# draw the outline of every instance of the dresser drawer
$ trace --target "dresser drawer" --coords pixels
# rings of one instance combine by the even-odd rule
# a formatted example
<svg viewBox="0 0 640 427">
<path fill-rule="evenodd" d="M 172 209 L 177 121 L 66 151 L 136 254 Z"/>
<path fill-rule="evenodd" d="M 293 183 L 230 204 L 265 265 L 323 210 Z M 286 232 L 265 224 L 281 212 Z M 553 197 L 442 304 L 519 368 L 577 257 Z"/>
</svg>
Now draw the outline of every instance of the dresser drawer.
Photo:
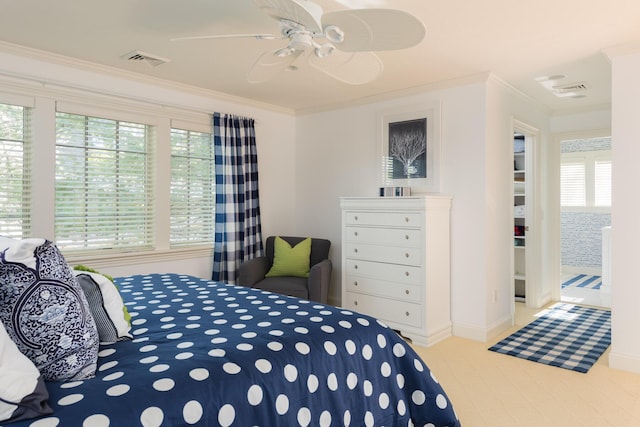
<svg viewBox="0 0 640 427">
<path fill-rule="evenodd" d="M 407 302 L 383 298 L 375 296 L 361 294 L 353 292 L 347 292 L 346 308 L 352 310 L 360 312 L 387 321 L 419 328 L 421 325 L 422 314 L 420 305 Z"/>
<path fill-rule="evenodd" d="M 396 227 L 411 227 L 420 228 L 423 223 L 420 212 L 378 212 L 356 211 L 346 211 L 345 216 L 346 226 L 357 225 L 387 226 Z"/>
<path fill-rule="evenodd" d="M 421 250 L 418 248 L 411 248 L 376 245 L 371 245 L 348 242 L 344 248 L 344 255 L 348 258 L 396 264 L 420 266 L 422 262 L 421 255 Z"/>
<path fill-rule="evenodd" d="M 413 266 L 403 265 L 386 264 L 375 262 L 351 259 L 346 259 L 344 267 L 346 276 L 359 276 L 399 283 L 401 285 L 421 285 L 422 281 L 421 276 L 421 268 Z"/>
<path fill-rule="evenodd" d="M 371 244 L 378 244 L 398 246 L 419 248 L 421 244 L 421 239 L 424 234 L 420 229 L 381 228 L 369 227 L 350 226 L 345 228 L 345 239 L 349 242 L 353 242 Z"/>
<path fill-rule="evenodd" d="M 345 278 L 346 291 L 351 292 L 356 292 L 388 298 L 392 298 L 409 302 L 420 303 L 421 299 L 421 287 L 417 285 L 406 283 L 391 282 L 374 278 L 347 274 Z"/>
</svg>

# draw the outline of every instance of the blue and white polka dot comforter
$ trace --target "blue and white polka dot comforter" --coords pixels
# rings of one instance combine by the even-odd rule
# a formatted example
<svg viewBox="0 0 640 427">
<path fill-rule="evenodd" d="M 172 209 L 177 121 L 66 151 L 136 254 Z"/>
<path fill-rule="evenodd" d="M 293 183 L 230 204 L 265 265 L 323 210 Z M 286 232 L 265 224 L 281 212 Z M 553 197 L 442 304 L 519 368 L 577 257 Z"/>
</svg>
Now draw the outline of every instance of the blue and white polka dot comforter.
<svg viewBox="0 0 640 427">
<path fill-rule="evenodd" d="M 281 295 L 174 274 L 156 274 L 116 278 L 132 319 L 134 340 L 100 347 L 98 371 L 95 378 L 76 382 L 47 384 L 54 413 L 43 418 L 17 423 L 10 426 L 50 427 L 213 426 L 421 426 L 460 426 L 459 422 L 445 393 L 425 364 L 397 334 L 371 317 L 333 307 Z"/>
</svg>

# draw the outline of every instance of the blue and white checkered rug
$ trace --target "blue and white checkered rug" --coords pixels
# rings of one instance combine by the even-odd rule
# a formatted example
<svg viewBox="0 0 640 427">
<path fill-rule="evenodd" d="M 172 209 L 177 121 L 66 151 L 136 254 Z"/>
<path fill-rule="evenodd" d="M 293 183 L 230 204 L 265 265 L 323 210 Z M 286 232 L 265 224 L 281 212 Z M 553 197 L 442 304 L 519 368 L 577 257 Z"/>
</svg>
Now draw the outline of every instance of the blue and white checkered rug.
<svg viewBox="0 0 640 427">
<path fill-rule="evenodd" d="M 576 371 L 586 373 L 608 347 L 611 341 L 611 328 L 610 311 L 564 303 L 557 303 L 542 312 L 539 318 L 488 349 L 489 350 L 548 365 Z"/>
<path fill-rule="evenodd" d="M 578 288 L 599 290 L 602 284 L 602 276 L 597 276 L 580 274 L 570 278 L 562 283 L 561 288 L 564 289 L 573 287 Z"/>
</svg>

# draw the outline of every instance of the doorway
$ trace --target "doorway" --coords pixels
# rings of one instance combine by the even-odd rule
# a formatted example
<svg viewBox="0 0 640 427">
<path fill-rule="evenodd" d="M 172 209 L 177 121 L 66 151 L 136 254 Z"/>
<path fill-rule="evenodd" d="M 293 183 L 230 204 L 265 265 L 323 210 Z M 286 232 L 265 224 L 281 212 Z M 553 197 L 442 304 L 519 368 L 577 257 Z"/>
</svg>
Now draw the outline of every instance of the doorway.
<svg viewBox="0 0 640 427">
<path fill-rule="evenodd" d="M 610 307 L 610 283 L 608 279 L 608 249 L 611 220 L 611 136 L 606 134 L 567 137 L 559 139 L 559 167 L 560 207 L 559 211 L 560 225 L 560 277 L 559 290 L 555 292 L 559 301 L 603 307 Z"/>
<path fill-rule="evenodd" d="M 513 243 L 514 247 L 512 260 L 514 308 L 516 301 L 525 303 L 527 307 L 537 308 L 550 299 L 549 289 L 545 290 L 541 285 L 542 267 L 542 261 L 539 250 L 540 246 L 542 226 L 539 205 L 539 184 L 538 163 L 540 146 L 537 142 L 539 130 L 520 121 L 513 120 L 513 231 Z"/>
</svg>

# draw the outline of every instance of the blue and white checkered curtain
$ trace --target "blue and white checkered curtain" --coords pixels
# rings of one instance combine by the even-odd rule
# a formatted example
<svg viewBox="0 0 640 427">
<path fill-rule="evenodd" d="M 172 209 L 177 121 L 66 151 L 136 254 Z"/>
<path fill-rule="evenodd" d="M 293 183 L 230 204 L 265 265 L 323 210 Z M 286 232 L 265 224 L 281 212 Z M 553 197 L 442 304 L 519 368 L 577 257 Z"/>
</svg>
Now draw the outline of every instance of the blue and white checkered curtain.
<svg viewBox="0 0 640 427">
<path fill-rule="evenodd" d="M 253 119 L 213 113 L 213 129 L 216 177 L 216 210 L 214 254 L 212 280 L 235 283 L 239 266 L 242 262 L 262 255 L 263 248 L 262 242 L 258 187 L 258 167 L 254 123 Z"/>
</svg>

